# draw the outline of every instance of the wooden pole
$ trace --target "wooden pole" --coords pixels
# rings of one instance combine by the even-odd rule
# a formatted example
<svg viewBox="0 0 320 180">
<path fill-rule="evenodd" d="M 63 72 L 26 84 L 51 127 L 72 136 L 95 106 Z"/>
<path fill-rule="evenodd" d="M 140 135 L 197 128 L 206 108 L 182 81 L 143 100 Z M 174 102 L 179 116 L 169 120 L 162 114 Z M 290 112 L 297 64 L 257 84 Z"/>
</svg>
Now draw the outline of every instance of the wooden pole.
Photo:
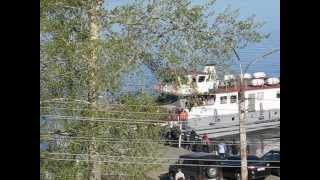
<svg viewBox="0 0 320 180">
<path fill-rule="evenodd" d="M 245 95 L 243 86 L 244 84 L 243 77 L 243 72 L 242 67 L 239 56 L 234 47 L 233 50 L 239 62 L 240 70 L 241 74 L 240 81 L 240 87 L 238 95 L 239 103 L 239 109 L 240 137 L 240 146 L 241 166 L 241 180 L 248 180 L 247 160 L 247 144 L 246 137 L 245 120 L 246 116 L 245 115 L 246 111 L 245 106 Z M 252 61 L 245 67 L 244 72 L 245 73 L 247 72 L 250 66 L 257 62 L 257 60 L 261 59 L 265 57 L 278 51 L 280 49 L 277 49 L 256 58 Z"/>
<path fill-rule="evenodd" d="M 182 134 L 182 124 L 180 120 L 180 113 L 178 116 L 179 130 L 180 130 L 179 139 L 179 146 L 177 147 L 181 148 Z"/>
<path fill-rule="evenodd" d="M 264 153 L 264 141 L 262 137 L 260 137 L 261 145 L 261 155 L 265 154 Z"/>
</svg>

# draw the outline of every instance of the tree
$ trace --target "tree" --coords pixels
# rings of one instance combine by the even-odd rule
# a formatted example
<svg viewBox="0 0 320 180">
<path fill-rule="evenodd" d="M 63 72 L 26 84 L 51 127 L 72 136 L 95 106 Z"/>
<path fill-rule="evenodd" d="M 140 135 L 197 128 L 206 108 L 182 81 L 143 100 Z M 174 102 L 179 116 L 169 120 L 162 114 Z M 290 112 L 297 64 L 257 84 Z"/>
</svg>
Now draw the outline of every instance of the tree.
<svg viewBox="0 0 320 180">
<path fill-rule="evenodd" d="M 87 170 L 88 161 L 81 161 L 84 157 L 70 154 L 85 154 L 94 162 L 104 160 L 101 154 L 111 155 L 150 156 L 155 156 L 157 146 L 152 146 L 145 144 L 130 143 L 126 144 L 99 141 L 97 137 L 125 139 L 133 136 L 127 132 L 129 125 L 117 122 L 110 122 L 86 121 L 100 118 L 105 119 L 129 119 L 133 120 L 163 119 L 164 110 L 145 106 L 155 105 L 154 99 L 144 94 L 120 97 L 118 101 L 122 101 L 126 106 L 118 107 L 107 105 L 103 107 L 96 104 L 97 96 L 105 91 L 114 92 L 120 89 L 120 81 L 123 74 L 144 65 L 148 66 L 160 79 L 165 77 L 168 71 L 175 71 L 174 76 L 179 74 L 179 69 L 193 67 L 204 64 L 213 59 L 223 65 L 231 54 L 233 46 L 244 47 L 251 42 L 258 42 L 265 37 L 258 31 L 262 24 L 255 22 L 253 17 L 243 20 L 238 19 L 239 12 L 230 9 L 218 14 L 213 13 L 214 1 L 201 5 L 193 5 L 187 0 L 174 1 L 168 0 L 155 0 L 151 1 L 135 0 L 124 6 L 114 7 L 110 10 L 100 7 L 104 1 L 98 0 L 41 0 L 40 9 L 41 32 L 40 37 L 40 69 L 41 101 L 60 98 L 67 99 L 69 103 L 42 103 L 42 116 L 50 114 L 50 118 L 63 122 L 63 130 L 73 137 L 88 137 L 87 141 L 75 141 L 67 138 L 68 144 L 60 158 L 78 160 L 79 162 L 74 161 L 50 163 L 42 161 L 43 169 L 50 169 L 60 176 L 81 172 L 83 177 L 88 177 L 91 172 L 110 170 L 112 173 L 119 172 L 142 176 L 141 172 L 150 167 L 141 165 L 136 166 L 128 165 L 120 167 L 117 163 L 101 164 L 93 163 Z M 131 133 L 138 138 L 157 138 L 160 127 L 148 125 L 136 125 Z M 140 113 L 130 113 L 130 111 L 139 111 L 153 114 L 148 116 Z M 127 111 L 127 114 L 111 113 L 115 111 Z M 97 179 L 101 175 L 96 176 L 91 174 L 92 179 Z M 135 107 L 131 105 L 136 103 L 144 105 Z M 74 100 L 81 100 L 88 103 L 78 103 Z M 82 121 L 71 121 L 77 118 Z M 146 159 L 141 162 L 147 162 L 151 159 Z M 69 117 L 70 121 L 62 118 Z M 161 113 L 157 116 L 153 113 Z M 53 154 L 45 154 L 49 157 Z"/>
<path fill-rule="evenodd" d="M 220 68 L 225 68 L 225 61 L 230 58 L 234 47 L 243 48 L 249 43 L 255 42 L 259 42 L 267 36 L 259 32 L 263 24 L 255 21 L 254 16 L 241 20 L 239 18 L 239 10 L 232 10 L 230 7 L 221 13 L 217 13 L 213 10 L 215 1 L 210 1 L 206 4 L 202 5 L 191 5 L 189 0 L 172 1 L 170 0 L 162 0 L 158 1 L 134 1 L 130 4 L 125 6 L 112 9 L 108 18 L 109 26 L 116 26 L 122 29 L 116 29 L 116 32 L 111 31 L 110 34 L 118 34 L 124 37 L 130 37 L 135 43 L 137 58 L 131 60 L 134 62 L 146 64 L 151 69 L 158 74 L 160 78 L 167 73 L 160 70 L 169 69 L 173 70 L 184 68 L 190 69 L 190 67 L 196 68 L 199 65 L 203 65 L 213 60 L 220 65 Z"/>
</svg>

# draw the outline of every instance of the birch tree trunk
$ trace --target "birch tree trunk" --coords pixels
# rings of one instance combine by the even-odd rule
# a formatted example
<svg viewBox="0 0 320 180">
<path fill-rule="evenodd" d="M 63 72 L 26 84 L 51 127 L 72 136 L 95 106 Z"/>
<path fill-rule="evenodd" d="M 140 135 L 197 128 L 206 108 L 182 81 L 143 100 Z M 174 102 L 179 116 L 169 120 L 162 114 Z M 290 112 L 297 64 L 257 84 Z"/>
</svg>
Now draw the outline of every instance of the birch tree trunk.
<svg viewBox="0 0 320 180">
<path fill-rule="evenodd" d="M 94 113 L 92 113 L 96 108 L 97 87 L 96 85 L 97 77 L 96 72 L 97 74 L 97 64 L 98 54 L 97 56 L 98 49 L 99 27 L 98 18 L 99 14 L 98 14 L 102 4 L 103 4 L 103 0 L 97 0 L 94 2 L 94 6 L 90 9 L 89 13 L 90 19 L 90 52 L 90 57 L 88 60 L 88 70 L 89 74 L 88 83 L 88 102 L 90 103 L 89 107 L 91 118 L 94 118 Z M 101 163 L 97 162 L 99 161 L 97 149 L 97 144 L 96 140 L 94 136 L 92 136 L 92 140 L 89 146 L 89 167 L 90 172 L 89 179 L 92 180 L 101 180 Z M 90 123 L 90 128 L 95 126 L 94 125 L 94 121 Z"/>
<path fill-rule="evenodd" d="M 241 165 L 241 180 L 248 180 L 247 160 L 247 145 L 246 130 L 245 123 L 246 119 L 245 110 L 246 112 L 245 105 L 245 94 L 243 88 L 243 79 L 241 76 L 240 85 L 240 90 L 238 94 L 239 102 L 239 111 L 240 115 L 239 120 L 240 126 L 240 147 Z"/>
</svg>

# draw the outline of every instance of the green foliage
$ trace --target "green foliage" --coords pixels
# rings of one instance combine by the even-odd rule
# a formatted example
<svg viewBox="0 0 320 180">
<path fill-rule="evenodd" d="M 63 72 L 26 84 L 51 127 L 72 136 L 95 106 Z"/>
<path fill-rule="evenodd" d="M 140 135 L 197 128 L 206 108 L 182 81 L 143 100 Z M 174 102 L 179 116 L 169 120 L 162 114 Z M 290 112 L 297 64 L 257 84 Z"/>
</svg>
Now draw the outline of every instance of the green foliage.
<svg viewBox="0 0 320 180">
<path fill-rule="evenodd" d="M 170 0 L 149 1 L 135 0 L 123 6 L 98 10 L 98 22 L 100 29 L 100 37 L 92 48 L 90 37 L 90 15 L 89 10 L 97 5 L 98 0 L 41 0 L 40 5 L 40 84 L 41 100 L 57 98 L 64 98 L 73 103 L 53 103 L 41 104 L 48 109 L 42 109 L 41 115 L 54 115 L 56 120 L 61 122 L 64 131 L 75 137 L 96 137 L 126 139 L 130 138 L 145 139 L 159 139 L 159 126 L 154 124 L 152 120 L 165 120 L 166 112 L 156 106 L 154 97 L 143 94 L 137 94 L 120 97 L 118 101 L 125 105 L 121 106 L 90 107 L 88 104 L 74 103 L 77 99 L 88 101 L 89 83 L 94 79 L 96 83 L 95 91 L 100 94 L 106 91 L 117 92 L 120 87 L 120 81 L 123 74 L 137 69 L 142 65 L 148 66 L 162 81 L 177 83 L 177 76 L 181 76 L 184 72 L 176 70 L 181 68 L 192 69 L 213 59 L 222 67 L 231 55 L 233 47 L 243 48 L 249 43 L 261 41 L 265 36 L 259 32 L 262 24 L 255 21 L 254 16 L 240 21 L 238 11 L 229 9 L 219 14 L 214 13 L 214 0 L 200 6 L 191 5 L 189 0 L 174 1 Z M 134 156 L 156 157 L 160 145 L 144 143 L 116 143 L 97 140 L 97 147 L 99 154 L 106 154 L 110 156 L 117 156 L 121 155 Z M 66 175 L 81 172 L 83 176 L 87 176 L 88 172 L 87 162 L 82 162 L 76 166 L 74 161 L 53 161 L 41 160 L 42 172 L 49 171 L 54 173 L 63 179 L 67 179 Z M 103 163 L 105 172 L 115 173 L 124 172 L 128 174 L 141 176 L 150 166 L 110 163 Z M 70 140 L 69 144 L 58 150 L 62 152 L 88 154 L 89 141 L 81 141 Z M 119 119 L 125 119 L 129 121 L 143 120 L 149 123 L 131 124 L 113 121 L 107 122 L 101 122 L 75 121 L 71 119 L 81 118 Z M 98 58 L 95 63 L 96 68 L 94 77 L 90 76 L 91 69 L 88 62 L 92 57 L 93 48 Z M 69 120 L 65 120 L 60 116 L 73 117 Z M 110 159 L 114 161 L 129 160 L 125 159 Z M 69 155 L 60 158 L 76 158 Z M 151 159 L 145 159 L 140 162 L 147 162 Z M 183 84 L 186 79 L 181 79 Z"/>
<path fill-rule="evenodd" d="M 219 14 L 213 11 L 215 5 L 213 0 L 203 5 L 190 5 L 189 0 L 176 1 L 164 0 L 148 2 L 136 0 L 125 6 L 115 8 L 111 10 L 108 22 L 110 22 L 109 26 L 118 25 L 121 29 L 111 30 L 112 34 L 116 34 L 133 37 L 133 41 L 139 45 L 138 51 L 149 56 L 142 56 L 137 61 L 145 64 L 155 72 L 164 69 L 172 69 L 184 67 L 189 69 L 216 59 L 217 63 L 225 67 L 221 62 L 232 57 L 232 47 L 244 48 L 249 43 L 259 42 L 267 36 L 259 32 L 263 24 L 255 21 L 254 16 L 244 19 L 239 19 L 239 10 L 233 10 L 229 8 Z M 167 78 L 166 73 L 157 73 L 165 82 Z"/>
<path fill-rule="evenodd" d="M 119 100 L 122 105 L 114 106 L 109 106 L 101 107 L 95 111 L 91 109 L 86 108 L 86 105 L 74 103 L 73 104 L 55 103 L 51 103 L 43 104 L 43 106 L 52 106 L 46 110 L 42 110 L 42 114 L 50 113 L 52 115 L 66 116 L 71 115 L 75 118 L 82 116 L 90 112 L 91 117 L 106 121 L 104 122 L 97 122 L 93 124 L 89 124 L 85 122 L 77 121 L 67 121 L 64 125 L 64 131 L 69 133 L 71 137 L 89 137 L 81 140 L 65 140 L 68 142 L 66 146 L 48 149 L 49 151 L 73 154 L 87 154 L 90 141 L 82 141 L 85 140 L 90 140 L 92 136 L 97 137 L 97 147 L 100 154 L 118 157 L 101 157 L 100 161 L 127 162 L 136 161 L 149 163 L 154 161 L 151 159 L 160 156 L 158 151 L 162 145 L 150 141 L 160 139 L 160 133 L 161 127 L 154 121 L 165 120 L 167 116 L 166 110 L 158 106 L 155 102 L 155 97 L 141 93 L 123 96 Z M 57 162 L 53 161 L 41 160 L 42 173 L 48 171 L 60 176 L 61 174 L 66 173 L 74 175 L 81 171 L 82 176 L 86 176 L 86 169 L 88 165 L 85 161 L 77 165 L 73 161 L 69 162 L 59 161 Z M 131 176 L 142 177 L 147 170 L 156 166 L 152 165 L 107 163 L 102 163 L 102 167 L 105 174 L 126 174 Z M 68 159 L 76 158 L 75 156 L 67 155 L 60 155 L 59 158 Z M 131 121 L 142 121 L 145 123 L 125 123 L 124 120 Z M 43 156 L 52 157 L 50 154 L 42 153 Z M 141 159 L 132 159 L 132 157 L 145 157 Z M 53 138 L 49 136 L 48 140 Z M 136 143 L 138 139 L 140 143 Z M 148 141 L 143 141 L 143 139 Z"/>
</svg>

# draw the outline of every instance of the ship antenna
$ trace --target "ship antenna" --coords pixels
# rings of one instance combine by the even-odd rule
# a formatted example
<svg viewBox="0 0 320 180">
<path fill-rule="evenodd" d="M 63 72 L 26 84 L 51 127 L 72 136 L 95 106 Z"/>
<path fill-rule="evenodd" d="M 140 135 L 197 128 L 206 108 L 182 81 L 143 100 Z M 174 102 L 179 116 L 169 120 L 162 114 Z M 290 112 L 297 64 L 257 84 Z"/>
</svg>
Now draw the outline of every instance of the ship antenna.
<svg viewBox="0 0 320 180">
<path fill-rule="evenodd" d="M 245 72 L 243 73 L 246 73 L 251 65 L 255 64 L 257 61 L 262 59 L 266 57 L 279 51 L 281 50 L 279 49 L 275 49 L 271 51 L 264 54 L 260 56 L 258 56 L 250 61 L 245 68 Z"/>
</svg>

